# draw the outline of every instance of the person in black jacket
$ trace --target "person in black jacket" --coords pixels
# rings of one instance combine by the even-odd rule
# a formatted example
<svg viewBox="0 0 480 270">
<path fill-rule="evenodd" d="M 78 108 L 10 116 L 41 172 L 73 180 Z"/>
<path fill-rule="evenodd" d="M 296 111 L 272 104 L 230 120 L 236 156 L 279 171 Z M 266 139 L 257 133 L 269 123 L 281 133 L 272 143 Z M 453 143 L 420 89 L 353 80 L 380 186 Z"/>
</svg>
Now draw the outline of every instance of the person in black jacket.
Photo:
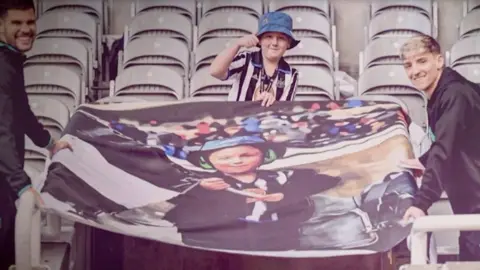
<svg viewBox="0 0 480 270">
<path fill-rule="evenodd" d="M 39 193 L 31 186 L 31 181 L 23 169 L 25 151 L 24 146 L 25 134 L 38 146 L 48 148 L 52 155 L 62 149 L 71 148 L 67 141 L 55 141 L 39 122 L 36 117 L 31 111 L 24 85 L 23 66 L 25 59 L 23 53 L 31 49 L 36 32 L 35 12 L 33 0 L 1 0 L 0 5 L 0 270 L 6 270 L 11 265 L 15 263 L 14 240 L 14 233 L 16 210 L 15 201 L 24 192 L 32 192 L 37 199 L 37 203 L 42 203 Z"/>
<path fill-rule="evenodd" d="M 425 36 L 419 36 L 410 39 L 401 47 L 401 54 L 407 74 L 414 86 L 425 93 L 428 98 L 428 116 L 431 136 L 433 143 L 430 149 L 418 160 L 408 160 L 404 162 L 405 167 L 415 168 L 423 174 L 421 187 L 415 197 L 413 206 L 406 211 L 404 218 L 408 220 L 424 216 L 431 205 L 440 198 L 442 192 L 445 191 L 455 214 L 480 214 L 480 145 L 477 140 L 480 136 L 480 122 L 477 118 L 480 114 L 480 90 L 479 86 L 471 82 L 449 67 L 445 67 L 440 47 L 433 37 Z M 459 242 L 460 250 L 459 259 L 463 261 L 475 261 L 480 260 L 480 232 L 461 232 Z"/>
</svg>

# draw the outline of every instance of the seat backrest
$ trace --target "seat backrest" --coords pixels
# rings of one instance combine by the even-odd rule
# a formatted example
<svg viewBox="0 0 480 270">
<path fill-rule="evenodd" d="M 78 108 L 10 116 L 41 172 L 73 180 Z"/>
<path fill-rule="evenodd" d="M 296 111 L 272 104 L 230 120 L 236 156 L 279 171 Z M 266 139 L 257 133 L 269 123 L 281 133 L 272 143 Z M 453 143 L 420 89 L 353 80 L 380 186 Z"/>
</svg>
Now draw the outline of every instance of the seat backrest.
<svg viewBox="0 0 480 270">
<path fill-rule="evenodd" d="M 204 0 L 201 2 L 202 8 L 202 17 L 210 15 L 217 12 L 247 13 L 257 18 L 258 19 L 263 13 L 263 6 L 262 1 L 248 1 L 226 0 Z"/>
<path fill-rule="evenodd" d="M 232 81 L 230 80 L 222 81 L 215 78 L 209 74 L 209 68 L 202 68 L 193 73 L 192 77 L 189 97 L 191 97 L 208 94 L 211 95 L 227 95 L 232 87 Z"/>
<path fill-rule="evenodd" d="M 284 12 L 289 10 L 309 12 L 318 13 L 327 18 L 331 18 L 330 9 L 330 4 L 328 0 L 287 0 L 269 0 L 269 11 L 282 11 Z"/>
<path fill-rule="evenodd" d="M 248 34 L 252 34 L 256 32 L 258 24 L 258 19 L 246 13 L 222 12 L 214 12 L 207 16 L 202 18 L 199 23 L 198 28 L 198 43 L 204 42 L 207 39 L 217 37 L 240 37 Z"/>
<path fill-rule="evenodd" d="M 175 38 L 182 40 L 191 47 L 193 30 L 192 22 L 186 17 L 181 14 L 163 11 L 153 10 L 149 10 L 138 14 L 133 18 L 129 26 L 128 41 L 129 42 L 141 36 L 163 36 Z"/>
<path fill-rule="evenodd" d="M 480 84 L 480 64 L 461 64 L 463 65 L 458 65 L 452 68 L 455 70 L 468 80 L 473 82 L 477 84 Z"/>
<path fill-rule="evenodd" d="M 182 1 L 160 0 L 134 0 L 135 6 L 135 10 L 137 14 L 150 11 L 168 12 L 181 14 L 189 18 L 191 23 L 196 21 L 196 5 L 195 1 Z"/>
<path fill-rule="evenodd" d="M 43 13 L 55 10 L 70 11 L 79 11 L 90 14 L 95 16 L 99 19 L 103 19 L 103 0 L 94 1 L 72 0 L 42 0 L 40 1 L 42 12 Z"/>
<path fill-rule="evenodd" d="M 37 33 L 38 38 L 49 37 L 61 37 L 74 38 L 82 40 L 90 47 L 96 49 L 96 43 L 99 38 L 98 33 L 97 23 L 94 18 L 85 13 L 70 11 L 51 11 L 41 15 L 37 21 Z"/>
<path fill-rule="evenodd" d="M 89 54 L 87 48 L 82 43 L 77 40 L 66 38 L 44 38 L 36 41 L 31 50 L 26 53 L 27 59 L 24 65 L 37 64 L 52 64 L 66 66 L 74 66 L 75 70 L 80 70 L 80 74 L 84 79 L 86 84 L 89 84 L 89 76 L 94 72 L 88 68 L 90 68 L 89 63 Z"/>
<path fill-rule="evenodd" d="M 83 100 L 83 93 L 81 77 L 70 69 L 59 66 L 50 66 L 52 65 L 45 66 L 37 65 L 35 66 L 28 66 L 24 68 L 26 91 L 29 96 L 34 95 L 46 96 L 57 99 L 65 104 L 68 108 L 70 112 L 73 112 L 76 108 Z"/>
<path fill-rule="evenodd" d="M 55 139 L 59 139 L 63 131 L 66 127 L 70 118 L 70 112 L 68 108 L 65 104 L 58 100 L 40 96 L 29 96 L 29 101 L 30 107 L 32 111 L 47 130 L 49 130 L 52 135 Z"/>
<path fill-rule="evenodd" d="M 427 17 L 417 12 L 409 11 L 386 10 L 371 19 L 369 23 L 369 31 L 368 35 L 369 41 L 382 36 L 409 36 L 420 33 L 430 35 L 432 35 L 432 23 Z"/>
<path fill-rule="evenodd" d="M 387 1 L 383 0 L 376 0 L 371 3 L 371 16 L 374 17 L 387 10 L 408 11 L 418 12 L 424 15 L 430 19 L 432 19 L 432 0 L 417 0 L 413 1 L 405 0 L 393 0 Z"/>
<path fill-rule="evenodd" d="M 291 9 L 283 11 L 292 17 L 293 23 L 293 32 L 296 37 L 301 39 L 308 37 L 319 38 L 324 40 L 330 44 L 332 44 L 331 24 L 328 18 L 324 16 L 317 13 L 307 11 L 289 10 Z"/>
<path fill-rule="evenodd" d="M 480 0 L 468 0 L 467 7 L 467 11 L 469 12 L 475 9 L 476 9 L 480 8 Z"/>
<path fill-rule="evenodd" d="M 193 73 L 200 69 L 206 66 L 209 66 L 215 57 L 224 49 L 230 46 L 235 39 L 235 38 L 226 37 L 226 38 L 221 37 L 219 38 L 213 38 L 207 39 L 197 45 L 195 53 L 194 66 Z M 247 50 L 249 51 L 258 50 L 258 48 L 245 49 L 243 46 L 239 51 L 239 53 Z"/>
<path fill-rule="evenodd" d="M 364 53 L 364 57 L 363 61 L 364 65 L 363 67 L 366 68 L 376 65 L 395 64 L 402 64 L 400 57 L 400 48 L 408 38 L 402 37 L 388 36 L 375 39 L 369 42 L 365 48 Z"/>
<path fill-rule="evenodd" d="M 459 40 L 454 43 L 450 52 L 450 56 L 451 66 L 453 67 L 459 64 L 476 63 L 480 63 L 480 35 L 475 36 L 469 36 Z"/>
<path fill-rule="evenodd" d="M 397 104 L 402 108 L 405 113 L 409 114 L 409 109 L 407 105 L 400 99 L 394 96 L 386 95 L 362 95 L 364 96 L 349 97 L 348 100 L 353 100 L 372 101 L 379 101 L 392 102 Z"/>
<path fill-rule="evenodd" d="M 480 9 L 475 9 L 471 11 L 462 19 L 459 29 L 459 34 L 460 38 L 464 38 L 470 36 L 480 35 Z"/>
<path fill-rule="evenodd" d="M 298 81 L 295 100 L 299 100 L 296 98 L 299 96 L 311 96 L 315 97 L 324 96 L 328 97 L 331 101 L 335 99 L 335 80 L 332 72 L 327 69 L 314 66 L 304 65 L 291 65 L 298 70 Z"/>
<path fill-rule="evenodd" d="M 115 84 L 115 95 L 129 95 L 144 96 L 142 95 L 151 96 L 168 96 L 177 99 L 181 99 L 183 96 L 184 87 L 183 78 L 175 71 L 165 66 L 153 65 L 138 65 L 136 66 L 132 66 L 125 69 L 117 76 Z"/>
<path fill-rule="evenodd" d="M 301 39 L 300 43 L 294 48 L 287 50 L 284 56 L 285 60 L 291 65 L 302 65 L 323 66 L 333 71 L 334 69 L 334 54 L 333 49 L 330 44 L 325 41 L 321 39 L 314 38 L 310 38 L 306 37 Z"/>
<path fill-rule="evenodd" d="M 425 94 L 414 87 L 408 77 L 402 65 L 379 65 L 365 69 L 363 73 L 360 76 L 358 82 L 358 95 L 391 95 L 396 97 L 404 102 L 408 108 L 412 121 L 424 129 L 428 128 L 428 117 L 426 112 L 427 102 L 428 102 Z"/>
<path fill-rule="evenodd" d="M 153 65 L 167 65 L 172 66 L 183 76 L 188 74 L 190 58 L 190 51 L 187 44 L 177 39 L 168 37 L 149 36 L 136 39 L 128 43 L 124 51 L 124 59 L 123 67 L 128 68 L 129 66 L 142 64 Z"/>
</svg>

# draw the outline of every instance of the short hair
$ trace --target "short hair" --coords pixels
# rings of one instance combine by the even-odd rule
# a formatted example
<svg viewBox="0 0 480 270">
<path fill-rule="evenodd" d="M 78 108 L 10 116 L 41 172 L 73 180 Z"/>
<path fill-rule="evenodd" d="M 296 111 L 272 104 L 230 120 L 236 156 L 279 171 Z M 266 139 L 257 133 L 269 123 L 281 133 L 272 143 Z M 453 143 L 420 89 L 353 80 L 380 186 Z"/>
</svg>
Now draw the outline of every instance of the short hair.
<svg viewBox="0 0 480 270">
<path fill-rule="evenodd" d="M 0 0 L 0 18 L 2 18 L 7 15 L 8 11 L 13 9 L 20 10 L 27 10 L 31 9 L 35 10 L 35 5 L 34 0 Z"/>
<path fill-rule="evenodd" d="M 423 49 L 427 52 L 435 54 L 441 54 L 441 48 L 438 42 L 432 37 L 428 35 L 422 34 L 409 38 L 405 43 L 404 42 L 400 49 L 400 58 L 403 59 L 403 56 L 405 52 L 413 50 Z"/>
</svg>

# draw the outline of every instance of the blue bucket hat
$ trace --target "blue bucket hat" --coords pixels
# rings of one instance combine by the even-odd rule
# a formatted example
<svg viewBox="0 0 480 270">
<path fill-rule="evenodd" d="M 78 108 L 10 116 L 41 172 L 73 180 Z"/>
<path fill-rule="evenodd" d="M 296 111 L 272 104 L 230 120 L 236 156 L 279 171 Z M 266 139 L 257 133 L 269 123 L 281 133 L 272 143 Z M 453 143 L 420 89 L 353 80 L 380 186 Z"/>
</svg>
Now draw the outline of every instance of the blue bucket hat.
<svg viewBox="0 0 480 270">
<path fill-rule="evenodd" d="M 258 28 L 257 37 L 259 37 L 263 34 L 267 32 L 274 32 L 283 33 L 291 39 L 291 43 L 289 49 L 293 48 L 298 45 L 300 41 L 295 39 L 292 32 L 293 24 L 292 18 L 288 14 L 281 12 L 275 11 L 277 12 L 270 12 L 263 14 L 259 21 Z"/>
</svg>

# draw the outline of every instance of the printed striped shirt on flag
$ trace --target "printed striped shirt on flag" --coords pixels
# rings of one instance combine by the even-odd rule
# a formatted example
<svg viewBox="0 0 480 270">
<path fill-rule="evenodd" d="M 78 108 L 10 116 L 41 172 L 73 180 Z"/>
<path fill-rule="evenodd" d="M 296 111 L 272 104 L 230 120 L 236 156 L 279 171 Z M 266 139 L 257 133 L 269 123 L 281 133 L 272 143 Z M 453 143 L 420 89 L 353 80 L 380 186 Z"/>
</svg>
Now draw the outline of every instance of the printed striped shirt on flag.
<svg viewBox="0 0 480 270">
<path fill-rule="evenodd" d="M 262 83 L 262 74 L 263 64 L 261 51 L 246 51 L 238 54 L 232 62 L 229 68 L 227 77 L 223 80 L 232 80 L 232 87 L 229 93 L 228 101 L 255 101 Z M 272 78 L 272 87 L 277 101 L 291 101 L 295 99 L 296 89 L 298 82 L 298 71 L 294 68 L 293 68 L 282 58 L 279 62 L 275 78 Z"/>
</svg>

